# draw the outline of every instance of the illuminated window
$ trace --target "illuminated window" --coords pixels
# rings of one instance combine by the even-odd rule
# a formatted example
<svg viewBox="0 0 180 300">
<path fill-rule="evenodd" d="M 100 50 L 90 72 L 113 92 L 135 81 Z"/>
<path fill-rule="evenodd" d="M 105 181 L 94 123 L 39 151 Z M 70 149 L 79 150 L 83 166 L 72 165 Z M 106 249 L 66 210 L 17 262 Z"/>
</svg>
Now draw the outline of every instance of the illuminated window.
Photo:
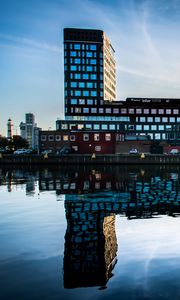
<svg viewBox="0 0 180 300">
<path fill-rule="evenodd" d="M 101 152 L 101 146 L 95 146 L 95 151 L 99 152 L 100 150 Z"/>
<path fill-rule="evenodd" d="M 159 109 L 158 112 L 160 114 L 164 114 L 164 109 Z"/>
<path fill-rule="evenodd" d="M 68 141 L 69 139 L 68 135 L 63 135 L 63 141 Z"/>
<path fill-rule="evenodd" d="M 149 114 L 149 109 L 144 109 L 144 114 Z"/>
<path fill-rule="evenodd" d="M 142 114 L 142 109 L 136 109 L 136 113 L 138 114 Z"/>
<path fill-rule="evenodd" d="M 94 141 L 99 141 L 100 139 L 100 134 L 94 134 Z"/>
<path fill-rule="evenodd" d="M 114 114 L 119 114 L 119 108 L 114 108 L 113 111 Z"/>
<path fill-rule="evenodd" d="M 157 114 L 157 109 L 151 109 L 151 114 Z"/>
<path fill-rule="evenodd" d="M 163 117 L 162 120 L 162 122 L 168 122 L 168 118 L 167 117 Z"/>
<path fill-rule="evenodd" d="M 166 109 L 166 114 L 171 114 L 171 109 Z"/>
<path fill-rule="evenodd" d="M 77 130 L 81 130 L 84 129 L 84 124 L 78 124 L 77 128 L 79 129 Z"/>
<path fill-rule="evenodd" d="M 151 130 L 156 131 L 157 129 L 157 125 L 151 125 Z"/>
<path fill-rule="evenodd" d="M 177 109 L 173 109 L 173 114 L 179 114 L 179 110 Z"/>
<path fill-rule="evenodd" d="M 63 130 L 67 130 L 68 129 L 68 125 L 66 124 L 61 124 L 61 129 Z"/>
<path fill-rule="evenodd" d="M 106 134 L 105 135 L 105 140 L 107 141 L 111 141 L 111 135 L 112 134 L 108 133 Z"/>
</svg>

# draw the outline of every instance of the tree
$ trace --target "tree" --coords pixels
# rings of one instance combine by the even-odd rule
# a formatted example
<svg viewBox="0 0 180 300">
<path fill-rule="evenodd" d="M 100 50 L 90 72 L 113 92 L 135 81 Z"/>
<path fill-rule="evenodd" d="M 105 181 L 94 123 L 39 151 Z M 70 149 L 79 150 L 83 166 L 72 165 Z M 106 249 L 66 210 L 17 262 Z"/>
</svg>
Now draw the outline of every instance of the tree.
<svg viewBox="0 0 180 300">
<path fill-rule="evenodd" d="M 9 142 L 7 138 L 2 136 L 0 136 L 0 148 L 6 148 L 4 147 L 8 146 Z"/>
<path fill-rule="evenodd" d="M 21 148 L 28 148 L 29 146 L 28 141 L 25 139 L 18 135 L 14 135 L 12 139 L 9 143 L 9 146 L 11 149 L 14 148 L 14 150 Z"/>
</svg>

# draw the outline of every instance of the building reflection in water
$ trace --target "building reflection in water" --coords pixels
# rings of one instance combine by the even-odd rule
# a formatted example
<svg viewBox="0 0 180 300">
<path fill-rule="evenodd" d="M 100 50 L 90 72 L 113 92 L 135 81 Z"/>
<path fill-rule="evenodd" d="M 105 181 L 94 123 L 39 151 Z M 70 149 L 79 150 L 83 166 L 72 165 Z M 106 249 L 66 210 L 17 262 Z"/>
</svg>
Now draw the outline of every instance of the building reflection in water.
<svg viewBox="0 0 180 300">
<path fill-rule="evenodd" d="M 107 282 L 111 276 L 116 262 L 117 244 L 115 229 L 115 216 L 118 214 L 125 216 L 130 220 L 136 218 L 152 218 L 157 216 L 166 215 L 175 217 L 180 216 L 180 189 L 179 166 L 150 166 L 141 168 L 135 167 L 109 167 L 107 168 L 98 167 L 97 169 L 75 167 L 67 168 L 46 169 L 30 171 L 28 170 L 12 170 L 4 169 L 0 170 L 0 185 L 7 185 L 8 191 L 11 191 L 13 185 L 22 184 L 26 183 L 26 194 L 32 194 L 37 180 L 39 184 L 39 192 L 50 191 L 56 191 L 58 201 L 60 195 L 65 195 L 65 208 L 67 223 L 67 228 L 65 236 L 64 257 L 64 287 L 69 288 L 95 286 L 106 287 Z"/>
<path fill-rule="evenodd" d="M 116 262 L 117 247 L 117 243 L 115 229 L 115 214 L 111 213 L 111 211 L 106 211 L 106 209 L 102 202 L 98 203 L 95 201 L 67 201 L 65 203 L 66 216 L 67 220 L 67 228 L 65 236 L 64 268 L 64 287 L 69 288 L 93 286 L 98 286 L 105 287 L 108 280 L 112 275 L 112 270 Z"/>
</svg>

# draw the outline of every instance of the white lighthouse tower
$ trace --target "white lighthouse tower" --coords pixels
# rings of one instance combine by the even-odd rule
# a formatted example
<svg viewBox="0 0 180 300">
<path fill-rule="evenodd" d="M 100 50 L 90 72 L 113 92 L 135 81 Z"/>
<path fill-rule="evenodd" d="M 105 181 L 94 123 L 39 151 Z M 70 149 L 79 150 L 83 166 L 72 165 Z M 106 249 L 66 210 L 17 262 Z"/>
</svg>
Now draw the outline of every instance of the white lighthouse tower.
<svg viewBox="0 0 180 300">
<path fill-rule="evenodd" d="M 7 136 L 8 140 L 11 140 L 12 138 L 12 130 L 13 126 L 11 118 L 9 118 L 7 124 Z"/>
</svg>

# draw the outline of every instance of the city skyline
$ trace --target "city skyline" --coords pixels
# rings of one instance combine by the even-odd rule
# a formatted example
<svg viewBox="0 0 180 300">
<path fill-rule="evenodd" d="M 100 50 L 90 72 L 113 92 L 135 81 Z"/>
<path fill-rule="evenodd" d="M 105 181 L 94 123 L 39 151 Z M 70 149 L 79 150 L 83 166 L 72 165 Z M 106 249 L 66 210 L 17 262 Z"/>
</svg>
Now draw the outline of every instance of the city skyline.
<svg viewBox="0 0 180 300">
<path fill-rule="evenodd" d="M 0 92 L 1 101 L 0 134 L 6 135 L 6 125 L 8 118 L 12 118 L 13 124 L 19 125 L 25 113 L 30 112 L 34 113 L 39 126 L 44 129 L 55 128 L 55 119 L 64 117 L 64 107 L 63 32 L 63 27 L 71 27 L 100 29 L 106 32 L 116 50 L 117 74 L 117 100 L 124 99 L 128 97 L 170 97 L 180 98 L 180 84 L 179 52 L 179 43 L 177 39 L 180 23 L 178 19 L 180 14 L 180 2 L 176 0 L 170 1 L 131 1 L 94 1 L 50 1 L 46 0 L 36 1 L 23 1 L 14 0 L 13 5 L 10 0 L 0 2 L 0 49 L 1 53 L 0 74 L 1 87 Z M 73 14 L 75 9 L 77 13 Z"/>
</svg>

